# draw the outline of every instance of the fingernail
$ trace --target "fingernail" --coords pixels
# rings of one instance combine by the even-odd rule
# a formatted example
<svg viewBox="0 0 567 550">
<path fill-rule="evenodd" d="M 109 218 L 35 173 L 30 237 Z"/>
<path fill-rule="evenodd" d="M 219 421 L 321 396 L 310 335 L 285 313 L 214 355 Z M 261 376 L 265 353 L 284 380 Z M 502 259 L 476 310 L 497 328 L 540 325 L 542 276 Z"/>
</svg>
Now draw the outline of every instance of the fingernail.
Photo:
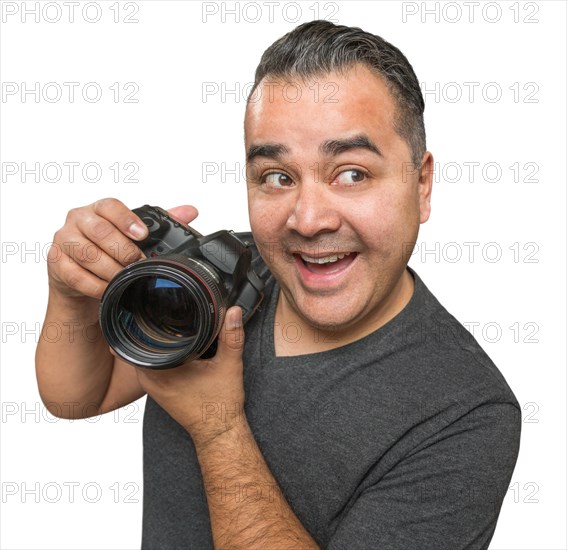
<svg viewBox="0 0 567 550">
<path fill-rule="evenodd" d="M 240 308 L 235 308 L 235 311 L 232 311 L 229 319 L 228 322 L 230 329 L 230 330 L 234 330 L 238 329 L 242 327 L 242 313 Z"/>
<path fill-rule="evenodd" d="M 137 223 L 132 223 L 129 228 L 129 231 L 132 236 L 137 239 L 141 239 L 145 237 L 146 235 L 146 227 Z"/>
</svg>

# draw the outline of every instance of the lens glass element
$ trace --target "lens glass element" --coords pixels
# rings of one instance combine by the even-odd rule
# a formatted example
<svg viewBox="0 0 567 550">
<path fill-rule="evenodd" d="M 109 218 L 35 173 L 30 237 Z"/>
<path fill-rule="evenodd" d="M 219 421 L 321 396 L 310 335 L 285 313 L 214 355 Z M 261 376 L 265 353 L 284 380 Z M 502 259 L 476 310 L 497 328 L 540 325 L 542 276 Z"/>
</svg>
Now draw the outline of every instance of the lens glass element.
<svg viewBox="0 0 567 550">
<path fill-rule="evenodd" d="M 120 301 L 121 324 L 125 332 L 135 343 L 160 348 L 167 348 L 185 346 L 198 334 L 198 309 L 194 299 L 190 292 L 176 281 L 162 276 L 151 275 L 134 280 L 125 291 Z"/>
</svg>

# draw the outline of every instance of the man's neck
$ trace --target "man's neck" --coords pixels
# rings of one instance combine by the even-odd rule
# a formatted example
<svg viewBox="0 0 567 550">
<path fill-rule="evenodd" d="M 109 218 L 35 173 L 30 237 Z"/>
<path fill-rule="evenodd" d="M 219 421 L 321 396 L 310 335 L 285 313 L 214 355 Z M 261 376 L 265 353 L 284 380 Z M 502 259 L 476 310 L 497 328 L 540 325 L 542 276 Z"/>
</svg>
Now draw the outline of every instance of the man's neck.
<svg viewBox="0 0 567 550">
<path fill-rule="evenodd" d="M 414 280 L 409 270 L 405 269 L 402 275 L 386 299 L 382 302 L 377 310 L 372 312 L 359 321 L 340 330 L 326 330 L 320 327 L 314 326 L 301 316 L 289 304 L 283 292 L 279 294 L 274 323 L 274 343 L 275 355 L 279 357 L 311 354 L 338 348 L 362 338 L 377 330 L 388 322 L 401 312 L 411 299 L 414 289 Z"/>
</svg>

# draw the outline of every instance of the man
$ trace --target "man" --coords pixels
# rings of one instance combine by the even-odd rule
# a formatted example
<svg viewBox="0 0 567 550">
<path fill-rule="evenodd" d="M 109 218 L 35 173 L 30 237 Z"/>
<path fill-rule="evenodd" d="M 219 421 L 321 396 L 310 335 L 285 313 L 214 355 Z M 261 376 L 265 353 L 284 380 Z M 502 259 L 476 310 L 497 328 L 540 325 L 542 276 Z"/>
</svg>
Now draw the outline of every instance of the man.
<svg viewBox="0 0 567 550">
<path fill-rule="evenodd" d="M 447 549 L 488 547 L 518 454 L 521 417 L 516 399 L 500 373 L 467 331 L 439 304 L 407 262 L 421 225 L 429 218 L 433 160 L 425 145 L 423 102 L 417 78 L 403 54 L 382 39 L 357 29 L 317 21 L 302 25 L 272 45 L 262 57 L 245 114 L 245 137 L 249 214 L 256 245 L 271 274 L 262 308 L 243 329 L 239 307 L 227 310 L 216 355 L 162 373 L 138 369 L 112 356 L 103 340 L 39 343 L 37 355 L 38 386 L 46 405 L 72 400 L 86 405 L 95 402 L 102 413 L 148 394 L 144 430 L 144 548 L 330 548 Z M 120 201 L 106 199 L 70 212 L 66 223 L 53 240 L 59 247 L 50 264 L 50 297 L 46 322 L 95 324 L 99 300 L 108 280 L 124 266 L 142 256 L 132 242 L 145 236 L 147 229 Z M 170 213 L 186 224 L 197 216 L 194 207 L 179 207 Z"/>
</svg>

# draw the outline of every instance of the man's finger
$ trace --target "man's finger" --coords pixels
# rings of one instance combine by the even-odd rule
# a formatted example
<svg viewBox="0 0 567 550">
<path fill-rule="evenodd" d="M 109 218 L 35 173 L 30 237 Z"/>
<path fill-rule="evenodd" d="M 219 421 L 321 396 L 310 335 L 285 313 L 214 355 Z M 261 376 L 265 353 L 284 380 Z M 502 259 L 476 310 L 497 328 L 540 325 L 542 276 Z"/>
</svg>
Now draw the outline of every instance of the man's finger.
<svg viewBox="0 0 567 550">
<path fill-rule="evenodd" d="M 168 214 L 184 225 L 187 225 L 193 221 L 198 215 L 198 211 L 194 206 L 188 205 L 182 205 L 184 206 L 179 206 L 168 209 Z"/>
<path fill-rule="evenodd" d="M 244 334 L 242 318 L 242 311 L 240 307 L 235 306 L 228 309 L 225 318 L 224 323 L 219 335 L 218 342 L 218 347 L 216 357 L 221 360 L 230 358 L 241 357 L 244 344 Z"/>
</svg>

